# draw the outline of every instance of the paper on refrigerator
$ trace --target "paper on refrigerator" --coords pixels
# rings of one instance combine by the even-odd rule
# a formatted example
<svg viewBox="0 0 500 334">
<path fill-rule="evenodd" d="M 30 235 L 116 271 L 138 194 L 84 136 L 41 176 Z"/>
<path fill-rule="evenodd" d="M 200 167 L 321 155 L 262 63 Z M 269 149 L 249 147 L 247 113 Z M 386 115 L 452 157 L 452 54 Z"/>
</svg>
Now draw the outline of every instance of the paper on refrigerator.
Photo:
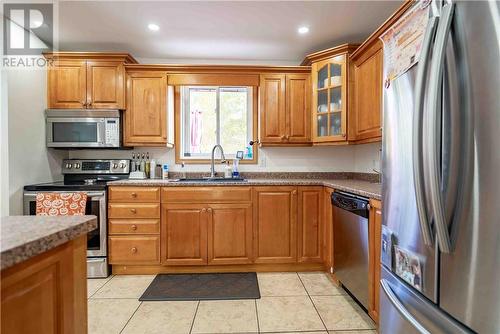
<svg viewBox="0 0 500 334">
<path fill-rule="evenodd" d="M 419 1 L 402 17 L 379 38 L 383 41 L 384 51 L 384 66 L 386 67 L 384 81 L 384 86 L 388 87 L 391 81 L 404 73 L 418 62 L 425 31 L 429 18 L 430 1 Z"/>
</svg>

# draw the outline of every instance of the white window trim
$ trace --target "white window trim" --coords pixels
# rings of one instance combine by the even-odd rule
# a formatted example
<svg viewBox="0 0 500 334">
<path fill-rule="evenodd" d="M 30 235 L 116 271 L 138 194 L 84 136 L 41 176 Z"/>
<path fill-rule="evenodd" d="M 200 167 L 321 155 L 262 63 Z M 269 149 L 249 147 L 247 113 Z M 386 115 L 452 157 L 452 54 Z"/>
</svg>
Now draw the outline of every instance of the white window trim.
<svg viewBox="0 0 500 334">
<path fill-rule="evenodd" d="M 253 87 L 249 86 L 182 86 L 180 100 L 181 101 L 180 136 L 181 141 L 179 158 L 183 160 L 190 160 L 211 159 L 210 152 L 205 153 L 193 154 L 190 156 L 184 156 L 187 146 L 190 141 L 190 132 L 189 134 L 190 124 L 189 117 L 186 117 L 190 109 L 189 102 L 189 89 L 195 88 L 198 89 L 215 89 L 217 94 L 216 109 L 216 118 L 217 122 L 216 127 L 216 139 L 218 144 L 220 144 L 220 108 L 219 104 L 220 90 L 226 88 L 245 88 L 247 91 L 247 134 L 246 143 L 248 144 L 253 138 L 253 99 Z M 228 152 L 225 155 L 227 159 L 234 159 L 237 154 Z M 244 151 L 245 146 L 240 149 Z"/>
</svg>

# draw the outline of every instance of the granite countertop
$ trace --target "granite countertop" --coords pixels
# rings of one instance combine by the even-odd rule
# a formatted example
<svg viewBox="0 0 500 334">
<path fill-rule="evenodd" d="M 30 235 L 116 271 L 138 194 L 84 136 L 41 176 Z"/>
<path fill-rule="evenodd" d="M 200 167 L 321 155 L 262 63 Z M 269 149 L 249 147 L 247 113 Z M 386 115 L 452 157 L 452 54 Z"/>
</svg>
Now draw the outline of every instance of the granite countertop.
<svg viewBox="0 0 500 334">
<path fill-rule="evenodd" d="M 199 186 L 247 186 L 284 185 L 301 185 L 312 186 L 317 185 L 330 187 L 335 189 L 352 193 L 370 198 L 381 199 L 381 184 L 364 180 L 354 179 L 326 179 L 304 178 L 291 179 L 289 178 L 250 178 L 245 181 L 212 181 L 208 182 L 204 181 L 188 181 L 178 182 L 174 179 L 161 180 L 161 179 L 132 179 L 113 181 L 107 183 L 112 186 L 174 186 L 180 187 Z"/>
<path fill-rule="evenodd" d="M 0 269 L 2 270 L 29 259 L 35 256 L 50 250 L 60 245 L 75 239 L 97 228 L 97 217 L 88 215 L 90 216 L 12 216 L 0 218 Z"/>
</svg>

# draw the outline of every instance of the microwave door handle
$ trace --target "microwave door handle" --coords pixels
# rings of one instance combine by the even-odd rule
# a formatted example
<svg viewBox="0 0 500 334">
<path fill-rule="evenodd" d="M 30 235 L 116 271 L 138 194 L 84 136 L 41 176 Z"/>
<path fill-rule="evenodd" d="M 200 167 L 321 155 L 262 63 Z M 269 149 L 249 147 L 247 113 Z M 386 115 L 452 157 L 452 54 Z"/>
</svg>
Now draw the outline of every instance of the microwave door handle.
<svg viewBox="0 0 500 334">
<path fill-rule="evenodd" d="M 424 101 L 427 79 L 426 75 L 428 67 L 430 52 L 435 33 L 438 17 L 430 17 L 428 23 L 423 39 L 422 50 L 420 54 L 419 65 L 416 79 L 415 100 L 413 119 L 413 136 L 412 140 L 413 152 L 413 170 L 415 186 L 415 195 L 418 212 L 418 216 L 424 243 L 428 246 L 432 246 L 433 239 L 430 227 L 429 211 L 426 206 L 426 202 L 423 178 L 422 146 L 423 142 L 423 131 L 422 122 L 424 110 Z"/>
<path fill-rule="evenodd" d="M 445 253 L 450 253 L 452 249 L 451 240 L 448 230 L 446 215 L 441 191 L 440 160 L 440 151 L 438 147 L 440 128 L 440 124 L 441 114 L 438 110 L 442 110 L 440 103 L 440 99 L 441 87 L 446 47 L 451 28 L 451 23 L 453 18 L 454 4 L 449 4 L 443 7 L 439 24 L 437 29 L 435 46 L 433 49 L 433 58 L 430 71 L 428 108 L 429 114 L 427 120 L 429 132 L 428 143 L 430 200 L 437 233 L 437 237 L 441 251 Z"/>
<path fill-rule="evenodd" d="M 98 120 L 97 125 L 97 141 L 99 144 L 103 144 L 104 142 L 106 128 L 105 125 L 105 119 L 102 118 Z"/>
</svg>

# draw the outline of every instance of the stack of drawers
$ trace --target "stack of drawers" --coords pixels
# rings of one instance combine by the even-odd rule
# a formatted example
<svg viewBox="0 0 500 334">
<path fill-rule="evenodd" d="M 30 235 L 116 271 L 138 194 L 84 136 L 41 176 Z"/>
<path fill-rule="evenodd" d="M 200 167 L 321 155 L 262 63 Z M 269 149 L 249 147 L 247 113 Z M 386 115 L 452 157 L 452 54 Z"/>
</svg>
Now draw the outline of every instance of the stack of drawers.
<svg viewBox="0 0 500 334">
<path fill-rule="evenodd" d="M 160 264 L 160 188 L 156 187 L 132 187 L 116 186 L 108 189 L 108 197 L 109 259 L 110 264 L 118 265 L 133 264 Z"/>
</svg>

